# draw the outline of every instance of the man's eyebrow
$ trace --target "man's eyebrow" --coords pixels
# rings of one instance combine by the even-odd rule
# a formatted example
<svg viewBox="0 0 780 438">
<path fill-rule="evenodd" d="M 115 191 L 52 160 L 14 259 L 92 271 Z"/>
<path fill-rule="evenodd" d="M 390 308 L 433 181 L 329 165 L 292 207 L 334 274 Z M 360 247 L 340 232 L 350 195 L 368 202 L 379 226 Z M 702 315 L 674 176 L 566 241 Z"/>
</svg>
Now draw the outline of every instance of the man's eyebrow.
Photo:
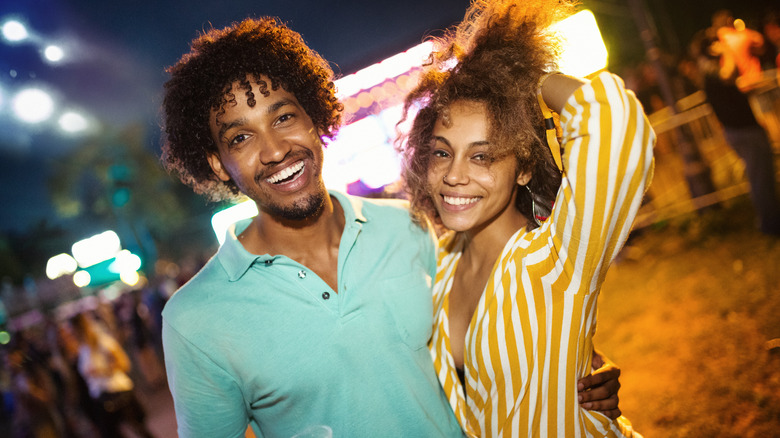
<svg viewBox="0 0 780 438">
<path fill-rule="evenodd" d="M 222 124 L 218 133 L 218 138 L 222 138 L 227 131 L 232 128 L 245 125 L 248 121 L 246 117 L 242 117 L 232 121 L 228 123 Z"/>
<path fill-rule="evenodd" d="M 277 111 L 281 108 L 288 105 L 295 105 L 295 101 L 294 103 L 291 99 L 285 98 L 281 98 L 281 99 L 269 106 L 266 111 L 267 114 L 271 114 L 276 112 Z"/>
</svg>

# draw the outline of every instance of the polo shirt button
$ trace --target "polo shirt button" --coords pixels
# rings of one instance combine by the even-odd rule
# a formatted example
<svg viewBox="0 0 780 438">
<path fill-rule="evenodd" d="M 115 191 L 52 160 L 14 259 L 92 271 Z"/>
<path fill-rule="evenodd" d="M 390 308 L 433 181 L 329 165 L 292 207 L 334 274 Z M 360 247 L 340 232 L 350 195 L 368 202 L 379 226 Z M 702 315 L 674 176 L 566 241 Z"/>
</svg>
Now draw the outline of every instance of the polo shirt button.
<svg viewBox="0 0 780 438">
<path fill-rule="evenodd" d="M 306 276 L 306 272 L 304 270 L 300 270 L 298 273 L 298 277 L 301 279 L 305 278 Z"/>
<path fill-rule="evenodd" d="M 266 261 L 265 259 L 265 264 L 267 265 L 271 265 L 273 262 L 273 260 L 271 259 L 267 259 Z"/>
<path fill-rule="evenodd" d="M 322 293 L 322 297 L 324 300 L 328 300 L 330 296 L 329 291 L 328 293 L 327 291 Z"/>
</svg>

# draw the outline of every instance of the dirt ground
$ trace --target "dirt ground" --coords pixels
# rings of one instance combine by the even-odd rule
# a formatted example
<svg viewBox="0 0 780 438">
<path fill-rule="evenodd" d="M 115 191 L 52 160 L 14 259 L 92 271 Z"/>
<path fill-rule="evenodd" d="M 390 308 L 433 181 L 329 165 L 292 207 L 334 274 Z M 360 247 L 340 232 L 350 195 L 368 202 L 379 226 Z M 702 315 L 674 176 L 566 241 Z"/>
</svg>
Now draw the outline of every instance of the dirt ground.
<svg viewBox="0 0 780 438">
<path fill-rule="evenodd" d="M 716 212 L 682 218 L 635 233 L 619 259 L 610 269 L 599 300 L 599 317 L 596 347 L 622 368 L 620 406 L 624 414 L 645 437 L 780 437 L 780 238 L 767 237 L 754 230 L 751 205 L 743 198 Z"/>
</svg>

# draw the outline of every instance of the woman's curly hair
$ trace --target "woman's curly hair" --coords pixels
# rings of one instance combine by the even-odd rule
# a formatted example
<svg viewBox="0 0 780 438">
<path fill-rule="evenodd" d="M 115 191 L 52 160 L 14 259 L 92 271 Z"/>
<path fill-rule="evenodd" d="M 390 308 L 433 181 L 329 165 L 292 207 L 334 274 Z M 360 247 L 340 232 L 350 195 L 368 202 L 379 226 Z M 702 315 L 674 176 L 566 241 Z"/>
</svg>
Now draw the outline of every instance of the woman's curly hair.
<svg viewBox="0 0 780 438">
<path fill-rule="evenodd" d="M 246 94 L 250 107 L 255 104 L 250 77 L 259 83 L 259 93 L 268 95 L 267 84 L 261 83 L 260 76 L 268 77 L 274 90 L 280 87 L 293 94 L 325 138 L 332 139 L 340 125 L 343 106 L 336 98 L 332 70 L 326 61 L 316 52 L 307 46 L 301 36 L 274 18 L 265 17 L 258 19 L 247 19 L 223 29 L 212 29 L 193 39 L 190 52 L 186 54 L 173 66 L 165 70 L 172 76 L 165 84 L 165 94 L 163 104 L 164 130 L 161 160 L 168 171 L 178 175 L 183 182 L 213 201 L 235 198 L 240 194 L 233 180 L 225 182 L 218 179 L 210 167 L 206 156 L 217 153 L 217 147 L 211 136 L 209 121 L 211 111 L 224 112 L 225 104 L 236 101 L 230 92 L 232 84 L 238 81 Z"/>
<path fill-rule="evenodd" d="M 537 204 L 552 205 L 561 180 L 561 175 L 554 162 L 545 137 L 545 125 L 537 97 L 537 88 L 542 75 L 556 68 L 555 61 L 561 48 L 548 26 L 573 13 L 574 2 L 566 0 L 474 0 L 461 23 L 444 37 L 433 42 L 437 48 L 432 55 L 418 85 L 405 99 L 402 123 L 416 112 L 409 132 L 396 143 L 405 161 L 403 175 L 415 214 L 426 214 L 438 222 L 439 218 L 434 207 L 427 181 L 427 175 L 432 153 L 434 124 L 440 119 L 446 124 L 450 123 L 448 109 L 457 100 L 468 100 L 485 103 L 490 124 L 489 141 L 493 149 L 491 155 L 494 160 L 513 154 L 518 162 L 517 173 L 531 171 L 533 179 L 528 183 Z M 531 195 L 527 190 L 519 190 L 516 206 L 529 220 L 529 228 L 535 227 Z"/>
</svg>

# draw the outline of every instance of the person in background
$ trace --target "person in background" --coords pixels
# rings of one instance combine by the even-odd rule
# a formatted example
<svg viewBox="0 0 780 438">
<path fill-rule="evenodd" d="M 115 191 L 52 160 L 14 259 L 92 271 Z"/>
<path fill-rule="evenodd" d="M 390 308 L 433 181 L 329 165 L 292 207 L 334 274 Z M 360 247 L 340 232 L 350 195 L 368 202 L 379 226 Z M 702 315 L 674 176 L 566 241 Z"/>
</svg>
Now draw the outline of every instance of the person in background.
<svg viewBox="0 0 780 438">
<path fill-rule="evenodd" d="M 748 90 L 755 84 L 760 82 L 763 76 L 763 71 L 761 63 L 761 57 L 766 49 L 763 35 L 757 31 L 747 28 L 743 20 L 734 18 L 730 10 L 723 9 L 714 13 L 712 17 L 712 27 L 717 38 L 710 50 L 714 51 L 721 55 L 721 66 L 725 69 L 721 74 L 722 79 L 732 81 L 743 91 Z"/>
<path fill-rule="evenodd" d="M 128 374 L 130 370 L 130 360 L 123 348 L 115 339 L 99 327 L 95 321 L 85 313 L 80 313 L 72 318 L 71 325 L 80 343 L 78 355 L 78 371 L 86 382 L 90 397 L 95 401 L 97 426 L 103 438 L 113 438 L 122 436 L 121 425 L 126 424 L 138 435 L 145 438 L 154 437 L 145 424 L 145 413 L 135 394 L 133 382 Z"/>
<path fill-rule="evenodd" d="M 548 27 L 573 12 L 573 2 L 554 0 L 474 0 L 459 27 L 441 42 L 432 62 L 404 104 L 406 118 L 415 111 L 411 131 L 401 145 L 406 165 L 404 172 L 414 208 L 450 230 L 441 237 L 434 291 L 435 326 L 430 346 L 437 375 L 464 430 L 471 436 L 639 436 L 624 417 L 586 410 L 579 403 L 578 380 L 593 370 L 597 300 L 605 274 L 626 240 L 652 174 L 654 134 L 637 98 L 625 89 L 621 79 L 605 71 L 589 82 L 555 73 L 555 45 Z M 551 109 L 560 116 L 563 142 L 559 149 Z"/>
<path fill-rule="evenodd" d="M 768 235 L 780 236 L 780 202 L 777 196 L 775 176 L 774 153 L 766 132 L 756 119 L 747 96 L 741 91 L 736 82 L 739 76 L 736 59 L 732 56 L 732 51 L 723 49 L 723 45 L 719 40 L 712 37 L 712 31 L 700 31 L 694 37 L 690 46 L 691 55 L 696 59 L 703 89 L 712 108 L 722 127 L 725 140 L 743 161 L 750 188 L 750 197 L 755 210 L 760 231 Z"/>
</svg>

